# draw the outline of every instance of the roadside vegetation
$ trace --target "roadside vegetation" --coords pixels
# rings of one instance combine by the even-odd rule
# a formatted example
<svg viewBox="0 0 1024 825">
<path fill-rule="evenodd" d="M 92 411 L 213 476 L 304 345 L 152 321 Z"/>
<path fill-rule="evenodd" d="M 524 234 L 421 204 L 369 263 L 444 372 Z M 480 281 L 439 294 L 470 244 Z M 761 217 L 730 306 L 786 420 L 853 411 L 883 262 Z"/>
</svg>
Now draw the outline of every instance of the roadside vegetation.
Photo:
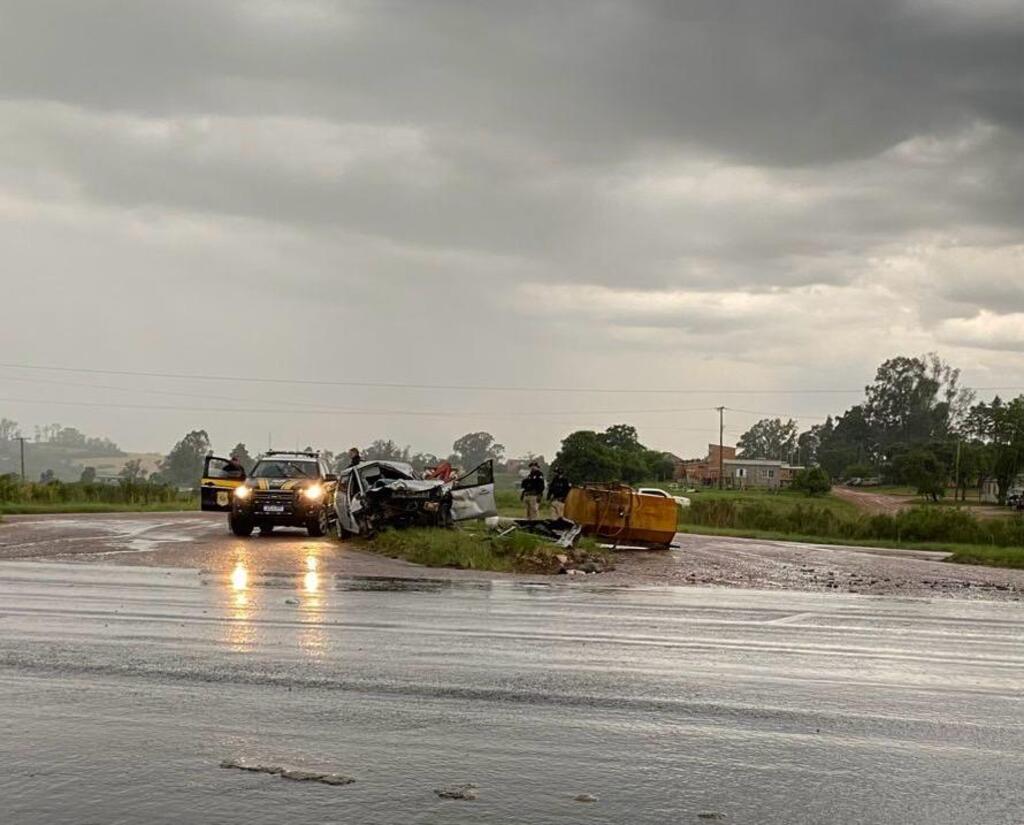
<svg viewBox="0 0 1024 825">
<path fill-rule="evenodd" d="M 790 492 L 710 491 L 693 494 L 691 506 L 680 511 L 680 531 L 767 539 L 951 551 L 954 561 L 1024 568 L 1024 519 L 1017 517 L 1001 519 L 978 519 L 969 512 L 946 507 L 917 506 L 892 514 L 868 514 L 833 496 L 813 497 Z"/>
<path fill-rule="evenodd" d="M 0 513 L 11 514 L 112 512 L 135 511 L 189 510 L 198 508 L 197 498 L 191 493 L 180 493 L 175 487 L 146 481 L 124 481 L 115 484 L 80 482 L 64 482 L 57 480 L 45 482 L 22 482 L 16 475 L 0 475 Z"/>
<path fill-rule="evenodd" d="M 518 530 L 502 536 L 477 526 L 469 528 L 446 530 L 431 528 L 415 528 L 383 531 L 372 539 L 359 542 L 365 549 L 383 555 L 430 567 L 444 567 L 460 569 L 526 573 L 558 573 L 564 562 L 558 556 L 568 557 L 571 563 L 581 565 L 591 563 L 608 570 L 613 564 L 613 554 L 600 548 L 590 539 L 581 539 L 575 549 L 564 549 L 538 536 Z"/>
</svg>

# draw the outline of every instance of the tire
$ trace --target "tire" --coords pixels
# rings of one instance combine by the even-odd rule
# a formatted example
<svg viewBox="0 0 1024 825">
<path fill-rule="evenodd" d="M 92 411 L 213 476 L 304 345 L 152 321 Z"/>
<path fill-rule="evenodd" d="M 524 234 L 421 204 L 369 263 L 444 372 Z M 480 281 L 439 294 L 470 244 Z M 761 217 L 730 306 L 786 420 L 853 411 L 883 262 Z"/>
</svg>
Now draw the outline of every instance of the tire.
<svg viewBox="0 0 1024 825">
<path fill-rule="evenodd" d="M 322 537 L 329 531 L 329 520 L 326 508 L 321 507 L 316 517 L 309 522 L 307 526 L 307 532 L 310 537 Z"/>
<path fill-rule="evenodd" d="M 242 537 L 250 537 L 255 526 L 252 519 L 241 516 L 235 516 L 233 513 L 229 518 L 229 526 L 231 531 L 235 536 Z"/>
</svg>

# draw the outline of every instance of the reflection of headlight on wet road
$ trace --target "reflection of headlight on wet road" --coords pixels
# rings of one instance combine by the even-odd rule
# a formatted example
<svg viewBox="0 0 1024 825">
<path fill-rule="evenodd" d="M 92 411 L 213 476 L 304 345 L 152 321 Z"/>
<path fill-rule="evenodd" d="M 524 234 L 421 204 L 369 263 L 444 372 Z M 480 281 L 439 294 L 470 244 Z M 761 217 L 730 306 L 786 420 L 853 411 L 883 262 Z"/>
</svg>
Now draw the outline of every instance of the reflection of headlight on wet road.
<svg viewBox="0 0 1024 825">
<path fill-rule="evenodd" d="M 317 592 L 319 588 L 319 576 L 317 572 L 313 571 L 309 571 L 304 576 L 304 588 L 306 592 L 311 593 Z"/>
<path fill-rule="evenodd" d="M 232 571 L 230 576 L 232 588 L 236 591 L 242 591 L 246 589 L 248 580 L 248 573 L 247 569 L 242 561 L 238 561 Z"/>
<path fill-rule="evenodd" d="M 234 493 L 235 497 L 241 500 L 247 499 L 251 494 L 251 488 L 242 484 L 241 486 L 235 488 Z"/>
<path fill-rule="evenodd" d="M 323 496 L 324 491 L 322 486 L 318 484 L 315 484 L 308 487 L 303 491 L 303 495 L 307 498 L 314 501 L 320 500 Z"/>
<path fill-rule="evenodd" d="M 306 566 L 308 570 L 312 571 L 316 571 L 318 567 L 318 560 L 316 556 L 311 555 L 306 557 Z"/>
</svg>

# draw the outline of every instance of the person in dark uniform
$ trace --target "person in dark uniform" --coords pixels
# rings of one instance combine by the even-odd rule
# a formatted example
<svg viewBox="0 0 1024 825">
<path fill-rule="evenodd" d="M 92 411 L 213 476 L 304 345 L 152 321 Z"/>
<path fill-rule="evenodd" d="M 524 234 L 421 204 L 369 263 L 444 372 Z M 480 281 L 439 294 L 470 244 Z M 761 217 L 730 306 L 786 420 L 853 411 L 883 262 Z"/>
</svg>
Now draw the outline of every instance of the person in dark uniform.
<svg viewBox="0 0 1024 825">
<path fill-rule="evenodd" d="M 223 470 L 225 478 L 238 479 L 245 479 L 246 475 L 245 468 L 237 454 L 232 454 L 224 465 Z"/>
<path fill-rule="evenodd" d="M 361 458 L 359 448 L 353 447 L 348 450 L 349 463 L 348 467 L 355 467 L 361 463 Z"/>
<path fill-rule="evenodd" d="M 550 505 L 552 518 L 559 519 L 564 518 L 565 503 L 571 488 L 571 484 L 564 474 L 560 467 L 555 467 L 548 488 L 548 500 Z"/>
<path fill-rule="evenodd" d="M 531 520 L 539 520 L 540 506 L 545 488 L 545 479 L 537 462 L 530 462 L 528 475 L 521 481 L 521 498 L 526 508 L 526 519 Z"/>
</svg>

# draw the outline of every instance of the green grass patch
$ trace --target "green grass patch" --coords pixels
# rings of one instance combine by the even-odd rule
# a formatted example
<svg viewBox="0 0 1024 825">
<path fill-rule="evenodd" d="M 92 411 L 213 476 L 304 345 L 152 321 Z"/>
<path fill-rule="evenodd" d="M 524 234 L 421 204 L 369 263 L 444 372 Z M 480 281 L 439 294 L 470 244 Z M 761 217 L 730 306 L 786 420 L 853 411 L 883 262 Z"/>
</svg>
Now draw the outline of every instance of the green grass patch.
<svg viewBox="0 0 1024 825">
<path fill-rule="evenodd" d="M 981 565 L 1010 568 L 1024 569 L 1024 548 L 1018 547 L 989 547 L 972 545 L 957 547 L 954 551 L 952 557 L 948 560 L 956 563 Z"/>
<path fill-rule="evenodd" d="M 166 502 L 138 503 L 112 503 L 89 501 L 47 502 L 0 502 L 0 514 L 14 515 L 22 514 L 101 513 L 136 512 L 177 512 L 198 510 L 200 506 L 197 499 Z"/>
<path fill-rule="evenodd" d="M 835 499 L 787 498 L 786 494 L 755 494 L 743 493 L 694 496 L 692 506 L 680 512 L 680 531 L 685 532 L 830 544 L 947 551 L 953 553 L 952 561 L 1014 567 L 1023 566 L 1017 560 L 1024 556 L 1024 519 L 1017 517 L 1002 519 L 978 519 L 967 509 L 916 506 L 893 514 L 868 514 Z"/>
<path fill-rule="evenodd" d="M 811 506 L 827 510 L 838 515 L 856 515 L 859 511 L 855 505 L 830 493 L 819 496 L 810 496 L 803 493 L 786 490 L 775 491 L 765 490 L 730 490 L 704 489 L 691 493 L 681 493 L 691 499 L 692 504 L 712 502 L 759 503 L 778 512 L 787 512 L 801 506 Z"/>
<path fill-rule="evenodd" d="M 482 528 L 445 530 L 434 528 L 411 528 L 403 530 L 385 530 L 370 540 L 361 541 L 360 545 L 373 552 L 426 566 L 504 572 L 557 573 L 561 565 L 557 556 L 565 554 L 581 565 L 591 560 L 603 568 L 609 568 L 613 561 L 612 555 L 597 548 L 591 540 L 581 539 L 574 550 L 566 550 L 533 534 L 518 530 L 501 537 Z"/>
</svg>

